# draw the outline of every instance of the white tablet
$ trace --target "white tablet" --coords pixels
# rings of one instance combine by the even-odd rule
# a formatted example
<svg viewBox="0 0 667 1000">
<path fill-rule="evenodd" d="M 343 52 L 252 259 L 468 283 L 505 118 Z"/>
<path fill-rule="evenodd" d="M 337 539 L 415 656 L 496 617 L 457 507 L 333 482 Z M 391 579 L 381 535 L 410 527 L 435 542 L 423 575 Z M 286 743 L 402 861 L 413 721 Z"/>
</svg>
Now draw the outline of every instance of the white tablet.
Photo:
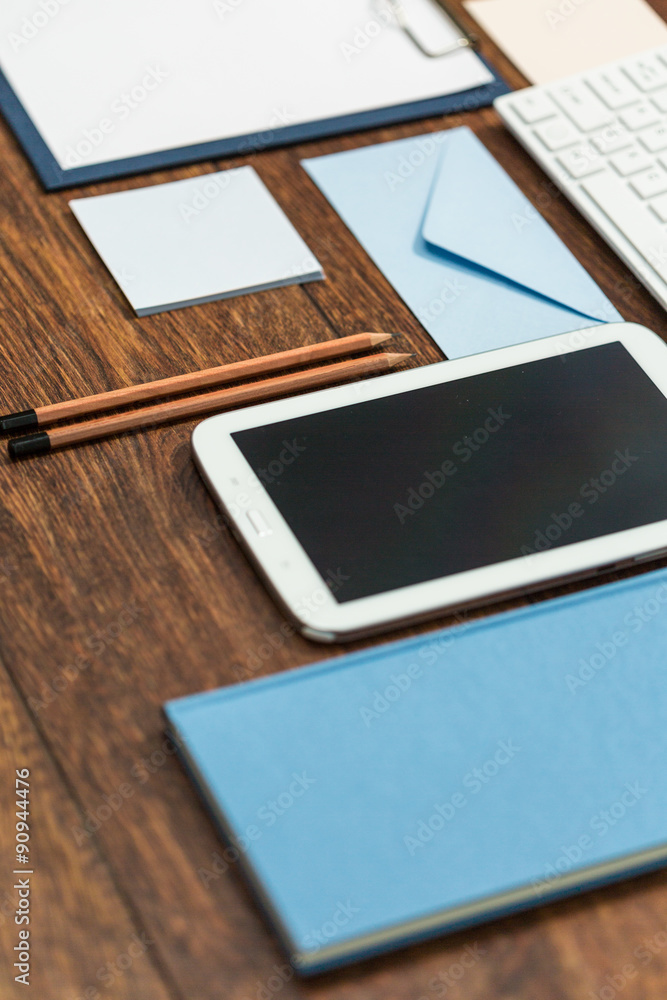
<svg viewBox="0 0 667 1000">
<path fill-rule="evenodd" d="M 322 641 L 350 639 L 667 554 L 667 345 L 648 329 L 629 323 L 603 326 L 224 413 L 204 421 L 193 433 L 193 450 L 198 467 L 237 536 L 279 602 L 307 637 Z"/>
</svg>

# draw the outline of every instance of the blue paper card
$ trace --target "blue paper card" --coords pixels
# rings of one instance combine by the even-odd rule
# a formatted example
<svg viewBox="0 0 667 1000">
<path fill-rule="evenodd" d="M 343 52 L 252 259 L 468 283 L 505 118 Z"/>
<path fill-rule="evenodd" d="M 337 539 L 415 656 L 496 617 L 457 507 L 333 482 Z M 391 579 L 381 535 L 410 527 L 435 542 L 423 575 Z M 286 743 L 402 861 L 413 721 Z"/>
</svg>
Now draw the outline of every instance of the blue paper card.
<svg viewBox="0 0 667 1000">
<path fill-rule="evenodd" d="M 640 577 L 347 656 L 278 676 L 172 701 L 165 707 L 169 726 L 198 785 L 231 841 L 230 854 L 250 877 L 296 967 L 309 973 L 667 863 L 667 834 L 664 807 L 667 795 L 667 569 Z"/>
</svg>

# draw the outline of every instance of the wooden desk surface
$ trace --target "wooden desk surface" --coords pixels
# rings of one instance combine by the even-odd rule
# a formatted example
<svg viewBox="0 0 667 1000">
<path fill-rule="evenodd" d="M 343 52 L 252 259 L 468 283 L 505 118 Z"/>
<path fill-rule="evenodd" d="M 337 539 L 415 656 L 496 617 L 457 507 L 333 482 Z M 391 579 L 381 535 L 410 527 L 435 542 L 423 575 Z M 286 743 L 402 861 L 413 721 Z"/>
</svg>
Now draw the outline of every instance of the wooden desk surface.
<svg viewBox="0 0 667 1000">
<path fill-rule="evenodd" d="M 282 954 L 234 867 L 209 879 L 223 846 L 164 738 L 160 705 L 167 699 L 294 667 L 340 652 L 281 634 L 281 616 L 225 528 L 190 459 L 190 422 L 46 456 L 15 466 L 0 456 L 0 733 L 4 765 L 1 777 L 0 997 L 48 1000 L 363 1000 L 461 998 L 476 1000 L 664 1000 L 667 978 L 667 874 L 656 874 L 490 924 L 303 983 L 291 979 Z M 627 318 L 667 334 L 665 314 L 506 132 L 491 108 L 75 190 L 46 195 L 4 123 L 0 124 L 0 303 L 2 408 L 7 411 L 366 330 L 402 330 L 418 365 L 438 361 L 441 354 L 299 166 L 300 158 L 463 124 L 473 128 Z M 193 176 L 250 160 L 325 267 L 327 280 L 140 319 L 135 318 L 67 207 L 68 198 Z M 31 991 L 14 982 L 14 785 L 15 767 L 31 770 L 32 886 Z M 524 82 L 493 45 L 482 47 L 514 86 Z M 667 18 L 667 0 L 653 3 Z"/>
</svg>

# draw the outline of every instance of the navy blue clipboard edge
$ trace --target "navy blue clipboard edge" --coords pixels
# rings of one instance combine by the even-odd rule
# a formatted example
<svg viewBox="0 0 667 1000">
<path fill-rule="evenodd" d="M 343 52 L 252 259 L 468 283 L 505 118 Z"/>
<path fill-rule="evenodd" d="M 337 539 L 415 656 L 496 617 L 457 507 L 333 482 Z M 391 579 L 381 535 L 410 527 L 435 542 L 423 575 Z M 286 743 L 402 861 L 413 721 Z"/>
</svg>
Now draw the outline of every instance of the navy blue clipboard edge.
<svg viewBox="0 0 667 1000">
<path fill-rule="evenodd" d="M 64 170 L 59 165 L 4 73 L 0 69 L 0 109 L 24 152 L 32 164 L 46 190 L 51 191 L 233 155 L 250 155 L 269 148 L 444 114 L 456 113 L 491 105 L 496 98 L 512 90 L 484 58 L 478 56 L 494 77 L 493 82 L 458 93 L 411 103 L 368 111 L 261 132 Z"/>
</svg>

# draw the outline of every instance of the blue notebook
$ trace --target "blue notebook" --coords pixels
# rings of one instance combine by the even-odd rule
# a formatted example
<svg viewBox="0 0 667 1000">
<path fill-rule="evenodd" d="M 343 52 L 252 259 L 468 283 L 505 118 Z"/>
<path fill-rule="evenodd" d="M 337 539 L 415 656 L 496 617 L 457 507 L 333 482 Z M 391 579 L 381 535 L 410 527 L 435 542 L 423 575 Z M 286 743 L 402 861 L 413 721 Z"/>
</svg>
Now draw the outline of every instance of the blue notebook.
<svg viewBox="0 0 667 1000">
<path fill-rule="evenodd" d="M 244 868 L 296 967 L 307 974 L 666 864 L 667 860 L 667 569 L 629 580 L 340 658 L 273 677 L 172 701 L 165 708 L 170 729 L 195 780 L 229 841 L 221 857 Z"/>
</svg>

